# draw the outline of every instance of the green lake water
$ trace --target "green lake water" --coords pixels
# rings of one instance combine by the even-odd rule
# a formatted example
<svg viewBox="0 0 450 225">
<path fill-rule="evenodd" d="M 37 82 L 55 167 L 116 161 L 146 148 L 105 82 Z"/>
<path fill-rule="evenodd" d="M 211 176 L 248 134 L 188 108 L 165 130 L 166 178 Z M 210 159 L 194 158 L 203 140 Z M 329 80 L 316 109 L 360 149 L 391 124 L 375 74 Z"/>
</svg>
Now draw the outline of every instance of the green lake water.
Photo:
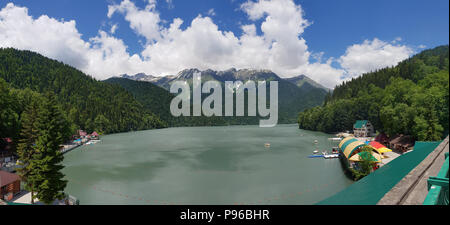
<svg viewBox="0 0 450 225">
<path fill-rule="evenodd" d="M 78 198 L 81 204 L 250 204 L 314 204 L 344 189 L 353 182 L 345 176 L 338 159 L 308 158 L 315 149 L 331 151 L 332 143 L 326 139 L 332 136 L 323 133 L 300 130 L 296 125 L 279 125 L 273 128 L 261 128 L 257 126 L 242 126 L 174 128 L 125 133 L 102 136 L 102 143 L 80 147 L 66 154 L 64 162 L 64 172 L 68 181 L 66 192 Z M 270 148 L 265 147 L 265 143 L 270 143 Z M 313 140 L 319 140 L 316 145 Z"/>
</svg>

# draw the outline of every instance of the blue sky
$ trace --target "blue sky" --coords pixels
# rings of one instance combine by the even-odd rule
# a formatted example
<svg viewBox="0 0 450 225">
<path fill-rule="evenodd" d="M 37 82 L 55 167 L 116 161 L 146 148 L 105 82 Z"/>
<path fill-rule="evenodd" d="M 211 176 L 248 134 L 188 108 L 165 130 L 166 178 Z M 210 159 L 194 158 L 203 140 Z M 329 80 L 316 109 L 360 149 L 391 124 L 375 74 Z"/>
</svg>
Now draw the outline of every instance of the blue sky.
<svg viewBox="0 0 450 225">
<path fill-rule="evenodd" d="M 305 42 L 293 44 L 307 55 L 297 55 L 300 64 L 312 64 L 318 60 L 313 55 L 321 55 L 321 64 L 331 58 L 330 65 L 339 72 L 339 78 L 354 76 L 366 70 L 375 68 L 377 64 L 356 69 L 352 66 L 357 62 L 350 62 L 350 58 L 359 58 L 358 52 L 366 51 L 364 47 L 372 45 L 372 50 L 399 48 L 392 50 L 398 52 L 397 61 L 424 48 L 429 48 L 449 43 L 449 0 L 421 1 L 417 0 L 393 1 L 382 0 L 372 1 L 350 0 L 335 1 L 329 0 L 283 0 L 301 8 L 302 14 L 298 22 L 306 21 L 310 24 L 297 33 L 300 42 L 302 38 Z M 91 38 L 99 37 L 99 30 L 105 31 L 110 36 L 122 41 L 130 58 L 134 53 L 144 58 L 155 58 L 154 55 L 142 53 L 149 45 L 163 41 L 150 39 L 137 29 L 131 26 L 132 22 L 125 17 L 132 11 L 122 11 L 118 8 L 112 15 L 108 17 L 108 6 L 121 4 L 123 0 L 100 0 L 96 1 L 80 0 L 43 0 L 35 1 L 19 0 L 5 1 L 0 2 L 0 10 L 11 2 L 17 7 L 27 8 L 29 16 L 35 20 L 44 14 L 60 22 L 75 20 L 76 29 L 84 42 L 89 43 Z M 251 10 L 258 11 L 257 0 L 222 0 L 218 1 L 204 0 L 157 0 L 151 12 L 158 15 L 160 29 L 169 27 L 176 17 L 184 20 L 178 29 L 186 31 L 200 14 L 204 17 L 209 17 L 220 32 L 232 32 L 238 40 L 244 34 L 242 25 L 254 24 L 257 36 L 269 40 L 262 30 L 261 25 L 266 21 L 271 9 L 263 8 L 265 15 L 250 19 Z M 281 61 L 272 65 L 272 69 L 287 77 L 298 73 L 305 73 L 323 84 L 328 78 L 318 72 L 319 65 L 309 68 L 305 66 L 296 68 Z M 171 72 L 172 68 L 155 68 L 155 66 L 140 66 L 143 72 L 159 75 Z M 146 0 L 135 0 L 131 1 L 138 10 L 144 10 L 150 3 Z M 57 57 L 62 54 L 31 48 L 51 57 Z M 183 60 L 182 66 L 198 66 L 196 62 Z M 283 43 L 284 37 L 276 35 L 271 42 Z M 249 2 L 254 3 L 248 11 L 243 10 L 243 5 Z M 79 68 L 91 74 L 102 73 L 92 69 Z M 24 43 L 17 44 L 13 43 L 12 47 L 27 48 Z M 287 41 L 285 51 L 289 51 L 292 41 Z M 258 66 L 258 62 L 250 62 L 241 66 L 252 65 Z M 210 67 L 215 65 L 213 61 L 204 65 Z M 122 71 L 138 72 L 139 68 Z M 113 25 L 118 27 L 114 32 L 110 32 Z M 327 85 L 331 86 L 338 81 L 335 79 Z M 11 44 L 11 41 L 4 40 L 3 45 Z M 101 74 L 97 77 L 105 78 L 110 75 Z M 61 60 L 71 59 L 63 54 Z M 351 49 L 352 45 L 358 45 L 359 49 Z M 222 61 L 226 59 L 221 55 L 217 60 Z M 214 57 L 216 53 L 212 52 L 208 57 Z M 219 69 L 230 65 L 224 65 L 214 69 Z M 188 57 L 202 57 L 194 54 Z M 166 60 L 178 59 L 174 56 Z M 155 47 L 149 49 L 156 53 Z M 381 61 L 379 66 L 386 66 Z M 262 59 L 261 64 L 267 64 Z M 302 61 L 303 56 L 307 62 Z"/>
</svg>

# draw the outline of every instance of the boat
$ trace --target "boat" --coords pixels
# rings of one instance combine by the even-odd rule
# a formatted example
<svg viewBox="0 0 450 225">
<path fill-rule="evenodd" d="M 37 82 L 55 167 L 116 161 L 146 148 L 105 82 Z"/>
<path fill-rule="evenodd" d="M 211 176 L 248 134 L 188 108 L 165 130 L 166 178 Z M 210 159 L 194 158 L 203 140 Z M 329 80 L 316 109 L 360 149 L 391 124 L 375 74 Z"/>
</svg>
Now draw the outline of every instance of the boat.
<svg viewBox="0 0 450 225">
<path fill-rule="evenodd" d="M 318 142 L 318 140 L 314 140 L 314 143 L 317 144 Z"/>
<path fill-rule="evenodd" d="M 308 158 L 321 158 L 324 156 L 322 155 L 312 155 L 308 156 Z"/>
<path fill-rule="evenodd" d="M 320 151 L 316 150 L 312 152 L 314 153 L 312 154 L 315 154 L 320 153 L 318 152 Z"/>
<path fill-rule="evenodd" d="M 265 143 L 265 147 L 270 147 L 270 143 Z"/>
<path fill-rule="evenodd" d="M 343 139 L 341 138 L 328 138 L 329 141 L 335 142 L 339 142 Z"/>
<path fill-rule="evenodd" d="M 339 154 L 333 153 L 332 154 L 324 153 L 323 156 L 325 159 L 338 158 L 339 158 Z"/>
</svg>

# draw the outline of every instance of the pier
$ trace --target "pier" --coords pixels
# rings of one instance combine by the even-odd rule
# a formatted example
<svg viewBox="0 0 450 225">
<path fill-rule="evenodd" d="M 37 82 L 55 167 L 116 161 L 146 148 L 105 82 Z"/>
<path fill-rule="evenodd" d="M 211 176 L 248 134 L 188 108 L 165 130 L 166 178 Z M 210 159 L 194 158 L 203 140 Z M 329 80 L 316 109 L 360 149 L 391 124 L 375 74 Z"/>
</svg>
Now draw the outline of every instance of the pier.
<svg viewBox="0 0 450 225">
<path fill-rule="evenodd" d="M 71 145 L 63 145 L 63 148 L 59 151 L 64 154 L 69 152 L 81 146 L 82 145 L 77 144 L 73 144 Z"/>
</svg>

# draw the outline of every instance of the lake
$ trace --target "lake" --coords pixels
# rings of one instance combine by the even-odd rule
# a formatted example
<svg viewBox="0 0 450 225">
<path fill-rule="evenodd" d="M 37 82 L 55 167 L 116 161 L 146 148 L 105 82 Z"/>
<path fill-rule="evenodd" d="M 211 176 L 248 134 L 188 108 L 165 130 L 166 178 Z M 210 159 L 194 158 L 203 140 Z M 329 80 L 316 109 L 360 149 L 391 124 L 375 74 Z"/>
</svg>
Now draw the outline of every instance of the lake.
<svg viewBox="0 0 450 225">
<path fill-rule="evenodd" d="M 68 181 L 66 192 L 78 198 L 81 204 L 225 204 L 233 205 L 238 204 L 314 204 L 342 190 L 354 182 L 345 176 L 339 159 L 308 158 L 316 148 L 330 151 L 333 144 L 327 140 L 332 135 L 298 129 L 297 125 L 279 125 L 273 128 L 261 128 L 257 126 L 195 127 L 187 128 L 173 128 L 107 135 L 101 137 L 102 143 L 80 147 L 66 154 L 64 162 L 64 172 Z M 270 147 L 265 147 L 265 143 L 270 143 Z M 316 145 L 313 140 L 319 140 Z"/>
</svg>

